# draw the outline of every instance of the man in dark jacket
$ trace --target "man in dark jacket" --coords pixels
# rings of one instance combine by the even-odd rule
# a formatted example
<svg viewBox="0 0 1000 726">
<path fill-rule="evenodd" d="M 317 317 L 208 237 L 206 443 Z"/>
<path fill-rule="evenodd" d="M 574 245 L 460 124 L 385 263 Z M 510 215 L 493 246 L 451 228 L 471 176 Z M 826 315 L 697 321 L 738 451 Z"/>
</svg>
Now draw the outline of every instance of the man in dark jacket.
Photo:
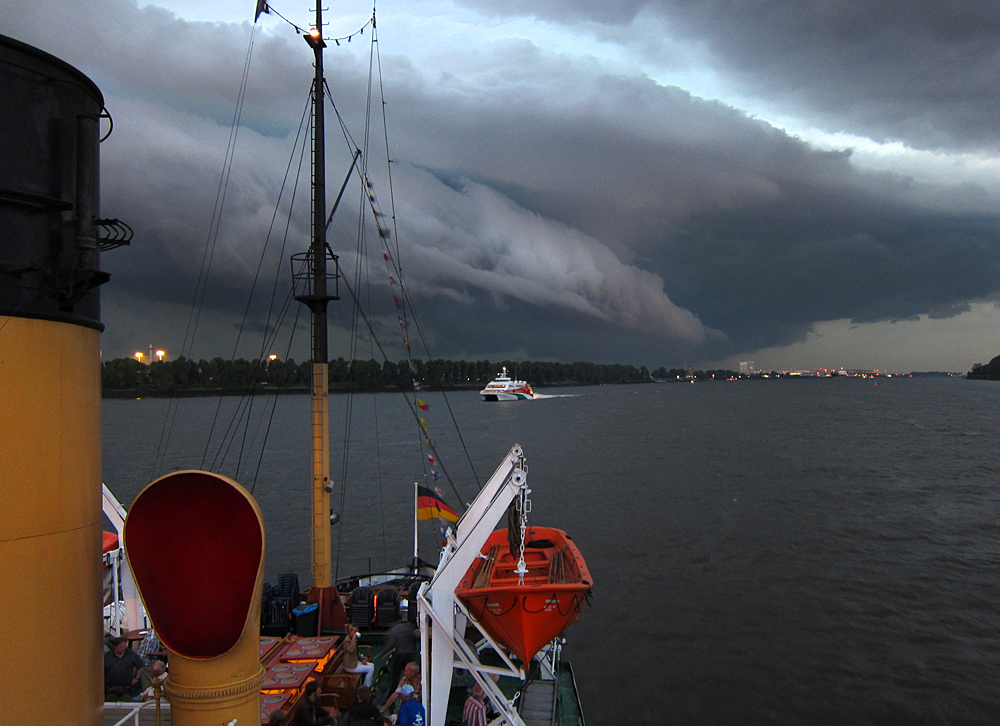
<svg viewBox="0 0 1000 726">
<path fill-rule="evenodd" d="M 140 677 L 145 664 L 141 657 L 128 647 L 126 637 L 116 637 L 110 641 L 111 651 L 104 653 L 104 675 L 106 700 L 119 700 L 124 696 L 131 696 L 133 688 L 139 683 Z"/>
<path fill-rule="evenodd" d="M 342 720 L 340 726 L 381 726 L 383 722 L 379 709 L 371 701 L 371 689 L 363 685 L 357 689 L 357 703 L 350 708 Z"/>
<path fill-rule="evenodd" d="M 328 711 L 321 706 L 320 699 L 321 694 L 319 681 L 312 680 L 306 686 L 303 695 L 297 704 L 295 710 L 295 723 L 299 726 L 329 726 L 334 723 L 334 719 Z"/>
<path fill-rule="evenodd" d="M 390 666 L 390 683 L 394 684 L 398 682 L 406 665 L 417 658 L 419 635 L 416 625 L 406 620 L 398 620 L 387 633 L 384 647 L 379 656 L 394 650 Z"/>
</svg>

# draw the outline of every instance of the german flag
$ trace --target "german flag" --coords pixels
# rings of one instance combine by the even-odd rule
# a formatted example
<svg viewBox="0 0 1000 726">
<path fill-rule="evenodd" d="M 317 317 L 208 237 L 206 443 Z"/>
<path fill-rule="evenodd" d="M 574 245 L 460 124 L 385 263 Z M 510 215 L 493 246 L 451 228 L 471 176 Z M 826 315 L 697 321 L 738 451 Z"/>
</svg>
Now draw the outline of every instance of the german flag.
<svg viewBox="0 0 1000 726">
<path fill-rule="evenodd" d="M 417 486 L 417 517 L 418 521 L 438 518 L 439 517 L 451 522 L 457 522 L 461 517 L 441 499 L 433 490 L 423 487 Z"/>
</svg>

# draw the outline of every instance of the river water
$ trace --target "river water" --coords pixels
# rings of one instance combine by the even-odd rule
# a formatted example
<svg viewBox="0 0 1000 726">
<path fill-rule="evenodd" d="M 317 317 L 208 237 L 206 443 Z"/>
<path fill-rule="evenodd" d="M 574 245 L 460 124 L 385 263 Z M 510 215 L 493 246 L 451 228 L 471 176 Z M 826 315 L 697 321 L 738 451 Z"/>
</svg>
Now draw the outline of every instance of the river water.
<svg viewBox="0 0 1000 726">
<path fill-rule="evenodd" d="M 1000 714 L 1000 416 L 1000 384 L 944 378 L 832 379 L 619 386 L 548 390 L 552 397 L 528 402 L 482 403 L 474 392 L 424 395 L 431 408 L 422 414 L 461 499 L 470 502 L 477 489 L 465 450 L 484 483 L 515 441 L 525 448 L 533 509 L 530 521 L 566 529 L 578 544 L 595 579 L 593 605 L 566 634 L 588 724 L 995 724 Z M 108 400 L 104 402 L 104 479 L 127 505 L 155 474 L 214 465 L 252 489 L 264 512 L 267 537 L 266 577 L 294 571 L 308 584 L 309 459 L 308 396 L 257 397 L 248 429 L 220 445 L 238 399 Z M 404 564 L 413 555 L 412 483 L 425 472 L 413 418 L 399 394 L 356 396 L 351 405 L 350 460 L 341 463 L 348 397 L 332 396 L 334 506 L 343 519 L 334 530 L 339 576 Z M 434 523 L 421 523 L 421 556 L 436 562 Z M 440 482 L 450 505 L 459 501 L 449 484 Z M 451 417 L 458 421 L 465 447 L 451 429 Z M 269 422 L 264 455 L 259 445 Z"/>
</svg>

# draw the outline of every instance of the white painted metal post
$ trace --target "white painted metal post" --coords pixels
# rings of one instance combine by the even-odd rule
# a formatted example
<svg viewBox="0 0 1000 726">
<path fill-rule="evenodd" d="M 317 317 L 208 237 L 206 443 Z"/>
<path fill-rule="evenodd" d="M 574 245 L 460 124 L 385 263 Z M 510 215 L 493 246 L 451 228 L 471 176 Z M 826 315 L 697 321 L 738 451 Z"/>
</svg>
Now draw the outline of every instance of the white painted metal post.
<svg viewBox="0 0 1000 726">
<path fill-rule="evenodd" d="M 520 445 L 515 445 L 459 521 L 456 536 L 450 533 L 433 580 L 423 585 L 418 596 L 418 611 L 421 616 L 422 633 L 429 631 L 430 647 L 423 650 L 423 696 L 429 726 L 444 726 L 456 653 L 460 663 L 470 661 L 464 647 L 464 634 L 455 631 L 456 610 L 459 606 L 455 597 L 455 590 L 465 573 L 479 555 L 487 539 L 513 500 L 527 484 L 523 453 Z M 477 679 L 493 697 L 494 702 L 504 713 L 504 720 L 511 724 L 522 724 L 521 719 L 496 689 L 491 680 L 476 672 L 475 664 L 468 663 Z"/>
</svg>

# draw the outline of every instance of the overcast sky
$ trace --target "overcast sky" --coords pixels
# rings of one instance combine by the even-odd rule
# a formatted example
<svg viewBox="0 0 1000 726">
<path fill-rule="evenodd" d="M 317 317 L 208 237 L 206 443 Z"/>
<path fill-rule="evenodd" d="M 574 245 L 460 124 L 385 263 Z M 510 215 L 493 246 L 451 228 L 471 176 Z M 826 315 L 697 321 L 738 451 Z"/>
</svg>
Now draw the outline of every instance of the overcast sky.
<svg viewBox="0 0 1000 726">
<path fill-rule="evenodd" d="M 1000 353 L 1000 176 L 1000 110 L 994 91 L 1000 72 L 1000 4 L 971 2 L 753 1 L 387 0 L 376 8 L 385 115 L 392 162 L 392 199 L 384 171 L 386 148 L 374 143 L 368 157 L 383 212 L 394 202 L 404 279 L 434 357 L 619 362 L 650 366 L 732 367 L 748 358 L 765 368 L 831 366 L 963 371 Z M 10 0 L 0 6 L 0 31 L 77 65 L 102 88 L 115 131 L 102 146 L 102 215 L 122 218 L 137 231 L 133 246 L 104 255 L 113 280 L 103 289 L 105 358 L 124 356 L 150 345 L 181 352 L 204 254 L 251 30 L 254 2 L 168 0 L 144 6 L 128 0 Z M 242 121 L 205 299 L 189 349 L 195 358 L 231 354 L 309 88 L 312 53 L 285 21 L 264 15 L 256 30 Z M 355 139 L 362 139 L 371 31 L 326 51 L 329 85 Z M 402 355 L 388 285 L 371 241 L 372 315 L 394 358 Z M 350 270 L 356 265 L 360 187 L 352 186 L 329 242 Z M 287 274 L 287 253 L 306 249 L 309 223 L 294 215 L 283 254 L 279 222 L 261 266 Z M 331 2 L 326 37 L 343 37 L 366 25 L 370 4 Z M 331 199 L 346 171 L 351 152 L 331 120 L 329 168 Z M 347 303 L 334 303 L 331 356 L 346 356 Z M 301 26 L 311 23 L 308 3 L 275 0 L 272 7 Z M 266 315 L 252 306 L 250 328 L 264 328 Z M 255 295 L 266 300 L 274 282 L 261 279 Z M 306 354 L 303 334 L 293 353 Z"/>
</svg>

